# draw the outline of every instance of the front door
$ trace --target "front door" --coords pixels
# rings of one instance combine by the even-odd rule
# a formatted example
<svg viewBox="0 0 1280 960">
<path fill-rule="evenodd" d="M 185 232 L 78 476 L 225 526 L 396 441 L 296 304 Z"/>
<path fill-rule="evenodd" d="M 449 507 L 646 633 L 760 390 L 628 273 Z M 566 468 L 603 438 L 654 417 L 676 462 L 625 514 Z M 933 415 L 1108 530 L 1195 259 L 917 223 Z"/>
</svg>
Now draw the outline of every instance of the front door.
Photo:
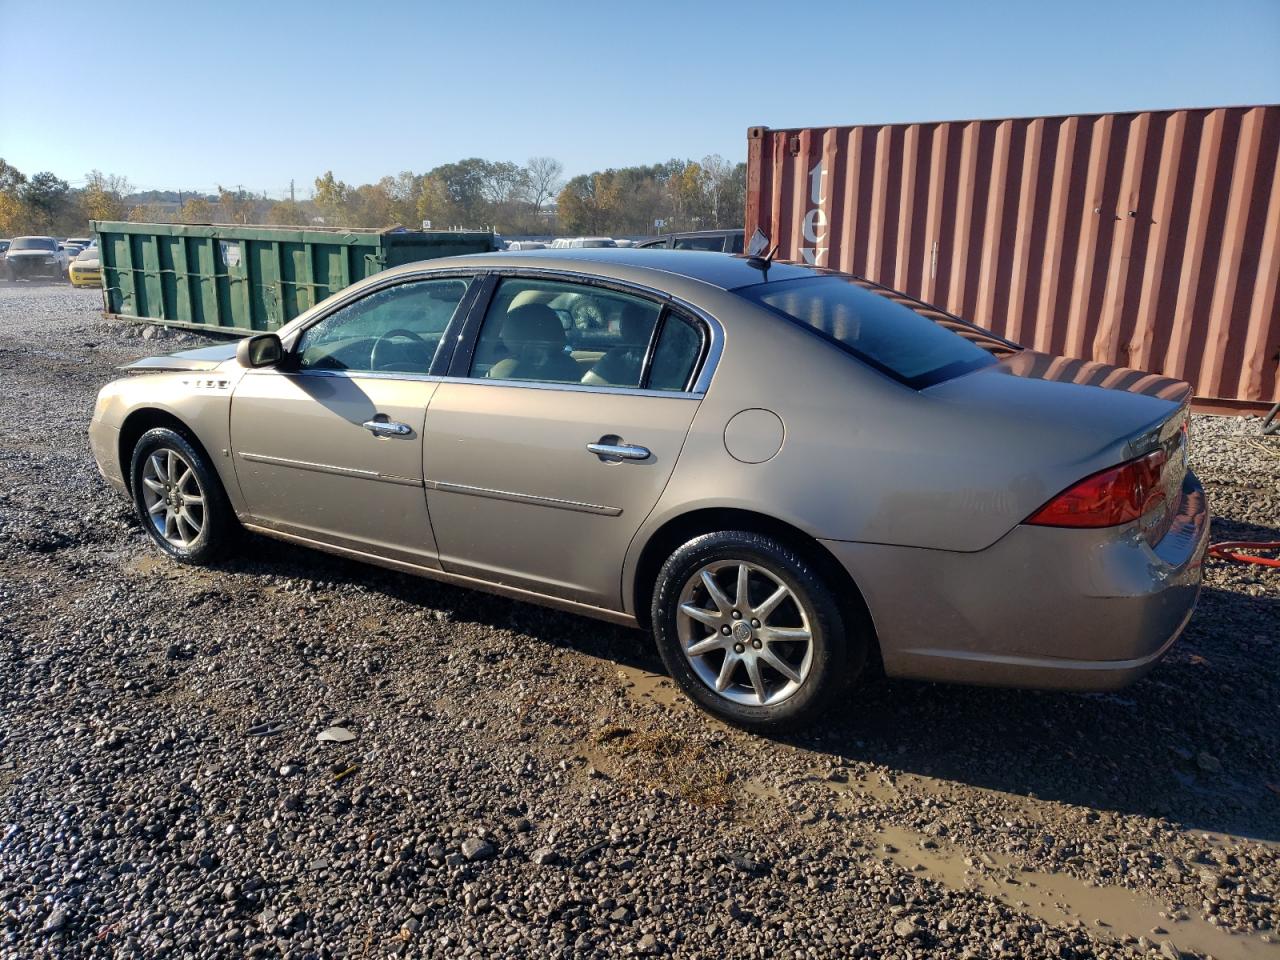
<svg viewBox="0 0 1280 960">
<path fill-rule="evenodd" d="M 407 282 L 375 291 L 329 314 L 303 332 L 282 367 L 247 372 L 232 398 L 230 431 L 236 475 L 248 511 L 259 524 L 334 545 L 425 566 L 439 566 L 423 490 L 422 460 L 424 419 L 437 382 L 429 378 L 431 364 L 448 323 L 467 291 L 467 280 L 451 278 Z"/>
<path fill-rule="evenodd" d="M 635 532 L 656 503 L 671 474 L 700 399 L 690 388 L 709 333 L 700 323 L 641 296 L 606 288 L 539 279 L 507 278 L 497 287 L 470 355 L 461 351 L 456 376 L 439 385 L 428 410 L 424 456 L 427 497 L 443 569 L 608 609 L 621 609 L 620 583 L 623 560 Z"/>
</svg>

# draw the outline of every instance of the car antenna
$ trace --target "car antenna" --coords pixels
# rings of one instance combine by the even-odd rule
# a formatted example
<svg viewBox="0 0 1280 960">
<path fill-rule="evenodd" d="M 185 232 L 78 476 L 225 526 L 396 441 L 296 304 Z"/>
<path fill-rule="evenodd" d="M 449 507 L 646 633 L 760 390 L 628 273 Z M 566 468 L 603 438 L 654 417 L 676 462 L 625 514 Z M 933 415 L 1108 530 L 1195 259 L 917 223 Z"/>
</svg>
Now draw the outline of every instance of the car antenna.
<svg viewBox="0 0 1280 960">
<path fill-rule="evenodd" d="M 770 239 L 758 226 L 752 236 L 747 251 L 748 256 L 746 261 L 749 266 L 761 270 L 764 277 L 764 281 L 767 282 L 767 274 L 778 248 L 777 244 L 769 248 Z"/>
</svg>

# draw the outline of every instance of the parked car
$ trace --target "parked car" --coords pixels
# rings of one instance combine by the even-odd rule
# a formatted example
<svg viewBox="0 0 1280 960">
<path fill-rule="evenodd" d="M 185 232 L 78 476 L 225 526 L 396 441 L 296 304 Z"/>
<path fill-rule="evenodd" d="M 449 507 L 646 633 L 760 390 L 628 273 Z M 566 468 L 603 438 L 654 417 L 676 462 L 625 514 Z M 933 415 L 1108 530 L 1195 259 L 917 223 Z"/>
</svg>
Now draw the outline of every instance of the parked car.
<svg viewBox="0 0 1280 960">
<path fill-rule="evenodd" d="M 67 243 L 75 244 L 79 246 L 83 249 L 96 245 L 96 239 L 91 237 L 75 237 L 67 239 Z"/>
<path fill-rule="evenodd" d="M 507 249 L 511 251 L 519 251 L 538 250 L 545 249 L 547 244 L 537 241 L 523 240 L 525 241 L 511 241 L 508 245 Z"/>
<path fill-rule="evenodd" d="M 74 287 L 102 286 L 102 280 L 98 246 L 90 246 L 83 250 L 70 265 L 68 272 L 68 279 Z"/>
<path fill-rule="evenodd" d="M 10 280 L 42 278 L 61 279 L 65 277 L 69 258 L 54 238 L 46 236 L 30 236 L 14 238 L 5 254 L 5 267 Z"/>
<path fill-rule="evenodd" d="M 665 234 L 654 238 L 636 243 L 637 247 L 648 249 L 658 248 L 669 249 L 714 251 L 733 253 L 742 253 L 744 249 L 744 231 L 740 229 L 726 229 Z"/>
<path fill-rule="evenodd" d="M 615 242 L 612 238 L 604 237 L 578 237 L 569 239 L 565 246 L 570 249 L 603 248 L 612 248 L 617 246 Z"/>
<path fill-rule="evenodd" d="M 651 630 L 670 675 L 695 702 L 727 721 L 760 730 L 809 723 L 874 660 L 892 677 L 1083 690 L 1115 689 L 1149 671 L 1187 624 L 1199 594 L 1209 520 L 1204 491 L 1187 464 L 1188 385 L 1169 378 L 1037 353 L 871 282 L 830 271 L 713 253 L 595 249 L 450 258 L 391 269 L 345 289 L 272 334 L 138 362 L 99 393 L 89 434 L 99 471 L 130 498 L 153 543 L 176 561 L 205 564 L 233 546 L 237 527 L 424 576 Z M 591 301 L 603 325 L 566 325 L 552 303 Z"/>
</svg>

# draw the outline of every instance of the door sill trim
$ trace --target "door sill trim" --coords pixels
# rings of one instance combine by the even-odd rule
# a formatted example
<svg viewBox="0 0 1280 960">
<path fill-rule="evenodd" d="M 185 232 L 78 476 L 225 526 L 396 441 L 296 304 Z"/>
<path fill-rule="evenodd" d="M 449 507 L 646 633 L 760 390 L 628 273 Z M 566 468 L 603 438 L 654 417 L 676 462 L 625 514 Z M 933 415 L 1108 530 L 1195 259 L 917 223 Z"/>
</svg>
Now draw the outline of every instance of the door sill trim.
<svg viewBox="0 0 1280 960">
<path fill-rule="evenodd" d="M 449 584 L 535 604 L 628 627 L 639 628 L 635 617 L 629 614 L 514 587 L 499 584 L 333 544 L 242 520 L 242 526 L 252 532 L 326 552 Z"/>
</svg>

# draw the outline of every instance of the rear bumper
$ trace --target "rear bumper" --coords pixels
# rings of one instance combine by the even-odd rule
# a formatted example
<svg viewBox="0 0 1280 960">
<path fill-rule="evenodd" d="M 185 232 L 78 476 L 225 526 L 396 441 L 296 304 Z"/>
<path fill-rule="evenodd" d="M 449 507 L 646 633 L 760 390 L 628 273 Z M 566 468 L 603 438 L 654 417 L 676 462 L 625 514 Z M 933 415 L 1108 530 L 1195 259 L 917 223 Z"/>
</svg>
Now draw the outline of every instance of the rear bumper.
<svg viewBox="0 0 1280 960">
<path fill-rule="evenodd" d="M 1209 513 L 1201 484 L 1188 472 L 1179 509 L 1168 532 L 1152 547 L 1133 525 L 1105 531 L 1019 526 L 987 550 L 966 553 L 824 541 L 862 590 L 876 628 L 886 672 L 892 676 L 940 681 L 1050 689 L 1105 690 L 1120 688 L 1146 673 L 1177 639 L 1193 613 L 1202 583 L 1202 562 L 1208 539 Z"/>
</svg>

